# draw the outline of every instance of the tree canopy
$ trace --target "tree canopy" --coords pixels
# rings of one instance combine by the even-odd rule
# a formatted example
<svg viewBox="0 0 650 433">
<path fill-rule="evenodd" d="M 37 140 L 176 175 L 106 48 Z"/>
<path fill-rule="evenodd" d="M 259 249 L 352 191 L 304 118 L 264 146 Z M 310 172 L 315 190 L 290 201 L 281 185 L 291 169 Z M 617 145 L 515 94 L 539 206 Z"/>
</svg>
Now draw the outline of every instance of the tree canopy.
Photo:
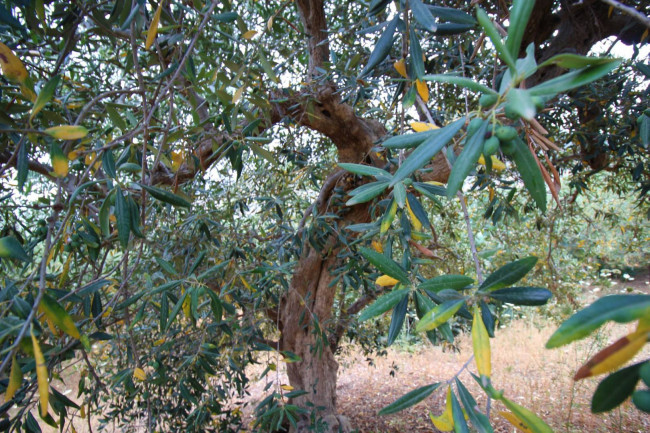
<svg viewBox="0 0 650 433">
<path fill-rule="evenodd" d="M 571 299 L 559 286 L 541 287 L 530 274 L 555 274 L 552 259 L 520 252 L 488 270 L 477 244 L 468 209 L 470 199 L 484 200 L 478 210 L 496 226 L 525 217 L 549 228 L 598 178 L 599 186 L 635 198 L 639 212 L 648 212 L 650 121 L 648 102 L 650 65 L 638 55 L 647 48 L 650 7 L 645 1 L 409 1 L 329 2 L 322 0 L 273 1 L 105 0 L 96 1 L 19 0 L 0 2 L 0 106 L 0 270 L 0 372 L 5 393 L 0 423 L 6 430 L 40 431 L 35 416 L 61 429 L 77 414 L 101 414 L 128 428 L 138 421 L 148 430 L 239 431 L 242 413 L 237 404 L 250 382 L 245 369 L 263 352 L 274 354 L 263 375 L 286 365 L 289 383 L 273 388 L 256 409 L 256 430 L 351 431 L 351 425 L 336 410 L 336 352 L 346 338 L 372 350 L 394 343 L 413 309 L 418 320 L 415 330 L 434 344 L 455 339 L 455 321 L 473 337 L 475 378 L 490 399 L 502 401 L 512 420 L 537 433 L 551 430 L 536 414 L 506 398 L 491 381 L 490 340 L 502 304 L 543 305 L 554 295 L 562 303 Z M 593 305 L 565 321 L 547 345 L 553 348 L 585 337 L 607 321 L 639 323 L 625 342 L 596 357 L 575 375 L 579 378 L 616 370 L 594 396 L 595 411 L 610 410 L 634 392 L 638 408 L 648 411 L 647 389 L 634 391 L 640 379 L 648 380 L 648 361 L 620 369 L 647 341 L 649 296 L 618 296 Z M 490 432 L 489 406 L 483 410 L 457 377 L 406 392 L 381 413 L 392 413 L 416 403 L 440 389 L 447 390 L 448 409 L 433 424 L 467 431 L 467 420 L 477 431 Z M 83 365 L 78 397 L 71 400 L 48 382 L 74 363 Z M 383 340 L 366 322 L 390 313 Z M 612 56 L 616 43 L 634 47 L 629 59 Z"/>
</svg>

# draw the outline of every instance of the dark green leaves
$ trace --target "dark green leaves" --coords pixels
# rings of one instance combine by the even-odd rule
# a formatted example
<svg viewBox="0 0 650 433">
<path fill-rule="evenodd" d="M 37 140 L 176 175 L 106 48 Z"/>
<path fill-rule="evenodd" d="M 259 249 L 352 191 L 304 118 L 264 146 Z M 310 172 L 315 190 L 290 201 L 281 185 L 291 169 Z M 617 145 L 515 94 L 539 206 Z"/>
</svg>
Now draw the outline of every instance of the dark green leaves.
<svg viewBox="0 0 650 433">
<path fill-rule="evenodd" d="M 439 131 L 440 130 L 434 130 L 428 131 L 415 133 L 405 134 L 392 137 L 389 138 L 382 143 L 382 146 L 389 149 L 402 149 L 411 148 L 415 147 L 419 145 L 425 140 Z"/>
<path fill-rule="evenodd" d="M 127 248 L 129 239 L 131 226 L 131 218 L 128 205 L 120 187 L 116 185 L 115 206 L 115 212 L 118 236 L 118 238 L 123 248 Z"/>
<path fill-rule="evenodd" d="M 413 151 L 402 163 L 394 175 L 390 185 L 391 186 L 411 175 L 414 172 L 428 163 L 454 136 L 461 129 L 464 124 L 465 119 L 464 117 L 444 127 L 439 129 Z"/>
<path fill-rule="evenodd" d="M 508 66 L 514 70 L 516 69 L 515 62 L 515 58 L 506 47 L 501 38 L 497 30 L 484 10 L 477 6 L 476 11 L 477 19 L 480 25 L 493 44 L 496 50 L 498 55 Z"/>
<path fill-rule="evenodd" d="M 387 23 L 386 28 L 379 39 L 369 58 L 368 63 L 361 73 L 360 78 L 371 72 L 374 68 L 386 58 L 390 52 L 394 41 L 393 36 L 400 18 L 397 16 Z"/>
<path fill-rule="evenodd" d="M 340 167 L 349 172 L 363 176 L 386 177 L 391 177 L 390 173 L 386 171 L 379 168 L 367 165 L 347 163 L 338 163 L 339 167 Z"/>
<path fill-rule="evenodd" d="M 479 433 L 491 433 L 493 430 L 490 424 L 489 418 L 478 410 L 478 406 L 476 402 L 465 386 L 456 377 L 455 381 L 459 397 L 472 424 Z"/>
<path fill-rule="evenodd" d="M 514 151 L 510 156 L 514 161 L 516 166 L 527 189 L 530 193 L 537 205 L 539 209 L 545 212 L 547 200 L 546 193 L 545 183 L 535 157 L 531 152 L 527 145 L 517 137 L 512 143 L 516 146 Z"/>
<path fill-rule="evenodd" d="M 389 310 L 402 300 L 403 297 L 407 297 L 409 289 L 397 289 L 399 290 L 394 290 L 379 297 L 370 305 L 363 310 L 359 316 L 358 320 L 361 322 L 368 320 L 381 314 Z"/>
<path fill-rule="evenodd" d="M 508 92 L 506 97 L 509 109 L 523 118 L 530 121 L 536 116 L 536 108 L 531 96 L 527 90 L 515 88 L 517 89 L 512 89 Z"/>
<path fill-rule="evenodd" d="M 484 119 L 476 131 L 466 142 L 462 151 L 454 163 L 447 185 L 447 196 L 451 198 L 455 196 L 457 192 L 461 189 L 464 181 L 467 176 L 474 167 L 480 156 L 483 148 L 483 144 L 485 140 L 485 136 L 489 123 L 487 120 Z"/>
<path fill-rule="evenodd" d="M 611 320 L 620 323 L 627 323 L 641 318 L 650 316 L 650 295 L 612 295 L 601 298 L 589 306 L 573 315 L 561 325 L 559 329 L 552 335 L 546 345 L 547 348 L 555 348 L 579 339 L 584 338 L 607 321 Z"/>
<path fill-rule="evenodd" d="M 510 12 L 510 16 L 509 18 L 510 24 L 506 41 L 506 47 L 508 52 L 516 59 L 520 49 L 522 39 L 529 19 L 532 11 L 535 4 L 535 0 L 514 0 Z"/>
<path fill-rule="evenodd" d="M 177 207 L 181 207 L 190 208 L 192 204 L 186 200 L 178 195 L 172 193 L 163 189 L 139 183 L 139 185 L 155 198 L 161 201 L 172 205 Z"/>
<path fill-rule="evenodd" d="M 435 293 L 445 289 L 450 289 L 459 290 L 465 288 L 474 282 L 473 278 L 462 275 L 451 275 L 443 275 L 425 281 L 419 285 L 420 289 L 431 291 Z"/>
<path fill-rule="evenodd" d="M 28 262 L 30 261 L 30 259 L 17 239 L 11 236 L 0 238 L 0 258 L 12 258 Z"/>
<path fill-rule="evenodd" d="M 394 261 L 379 253 L 373 250 L 364 247 L 360 249 L 361 255 L 367 259 L 372 264 L 378 268 L 382 273 L 394 278 L 405 284 L 409 283 L 408 275 L 402 267 Z"/>
<path fill-rule="evenodd" d="M 407 292 L 403 297 L 396 306 L 393 311 L 390 324 L 387 341 L 387 346 L 390 346 L 395 340 L 399 334 L 401 330 L 406 316 L 409 297 Z"/>
<path fill-rule="evenodd" d="M 547 289 L 536 287 L 511 287 L 507 288 L 496 290 L 489 293 L 489 296 L 500 301 L 518 305 L 532 306 L 543 305 L 552 297 L 552 293 Z"/>
<path fill-rule="evenodd" d="M 564 53 L 553 56 L 539 65 L 540 68 L 545 66 L 556 65 L 562 68 L 573 69 L 577 69 L 586 67 L 606 64 L 618 61 L 618 59 L 603 57 L 590 57 L 567 53 Z"/>
<path fill-rule="evenodd" d="M 591 66 L 568 73 L 544 82 L 528 90 L 532 96 L 553 96 L 584 85 L 594 81 L 604 76 L 620 65 L 621 61 L 617 59 L 608 63 Z"/>
<path fill-rule="evenodd" d="M 441 386 L 440 382 L 435 384 L 427 385 L 416 389 L 404 395 L 394 402 L 380 410 L 378 414 L 381 415 L 387 415 L 399 412 L 422 401 L 430 395 Z"/>
<path fill-rule="evenodd" d="M 422 80 L 425 72 L 422 49 L 420 45 L 419 39 L 417 34 L 413 29 L 410 33 L 410 51 L 411 65 L 415 74 L 418 80 Z"/>
<path fill-rule="evenodd" d="M 507 264 L 498 269 L 486 278 L 479 288 L 481 292 L 492 291 L 514 284 L 526 275 L 535 265 L 538 259 L 534 256 L 530 256 Z"/>
<path fill-rule="evenodd" d="M 364 203 L 371 200 L 383 192 L 388 187 L 389 183 L 388 181 L 379 181 L 365 184 L 349 192 L 352 198 L 346 202 L 346 206 L 351 206 L 357 204 Z"/>
<path fill-rule="evenodd" d="M 29 121 L 31 122 L 38 112 L 40 112 L 53 97 L 57 87 L 60 81 L 60 75 L 55 75 L 42 87 L 35 101 L 29 117 Z"/>
<path fill-rule="evenodd" d="M 591 412 L 596 413 L 606 412 L 615 408 L 625 401 L 633 392 L 640 378 L 639 371 L 643 363 L 639 363 L 620 370 L 610 375 L 599 384 L 592 398 Z"/>
<path fill-rule="evenodd" d="M 434 18 L 430 10 L 419 0 L 410 0 L 409 2 L 413 15 L 415 19 L 422 27 L 428 31 L 432 32 L 436 32 L 437 26 Z"/>
</svg>

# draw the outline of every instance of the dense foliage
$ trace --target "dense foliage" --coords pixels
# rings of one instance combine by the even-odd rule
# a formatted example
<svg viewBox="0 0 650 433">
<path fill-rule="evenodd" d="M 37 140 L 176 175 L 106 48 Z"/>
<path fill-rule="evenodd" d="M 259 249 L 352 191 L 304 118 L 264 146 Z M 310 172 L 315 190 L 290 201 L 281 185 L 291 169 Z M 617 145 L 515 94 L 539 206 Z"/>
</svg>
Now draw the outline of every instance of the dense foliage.
<svg viewBox="0 0 650 433">
<path fill-rule="evenodd" d="M 650 186 L 648 89 L 650 65 L 636 59 L 584 56 L 602 36 L 615 35 L 639 50 L 648 33 L 641 19 L 595 1 L 556 7 L 561 22 L 564 11 L 610 15 L 609 34 L 589 35 L 576 54 L 566 54 L 566 27 L 553 39 L 535 40 L 541 16 L 555 7 L 554 1 L 514 1 L 509 10 L 485 4 L 486 11 L 465 1 L 323 2 L 132 0 L 98 1 L 21 0 L 1 2 L 0 225 L 0 372 L 5 395 L 0 424 L 6 430 L 40 431 L 35 417 L 61 429 L 74 416 L 100 416 L 124 428 L 166 431 L 239 431 L 248 378 L 245 370 L 263 350 L 273 355 L 263 376 L 286 364 L 290 383 L 274 384 L 255 412 L 257 430 L 349 428 L 336 412 L 334 355 L 345 338 L 373 351 L 395 342 L 412 310 L 418 319 L 414 329 L 434 344 L 452 341 L 462 329 L 472 334 L 475 362 L 467 364 L 490 399 L 501 400 L 510 421 L 541 433 L 550 428 L 533 413 L 506 398 L 491 381 L 490 337 L 494 337 L 496 316 L 508 305 L 544 305 L 554 294 L 561 308 L 546 310 L 556 317 L 575 307 L 575 283 L 585 265 L 610 260 L 607 243 L 591 230 L 605 221 L 627 233 L 633 263 L 648 261 L 644 218 Z M 620 296 L 590 306 L 565 322 L 548 344 L 551 348 L 586 336 L 607 321 L 638 322 L 638 330 L 591 360 L 575 378 L 619 370 L 603 381 L 594 398 L 594 411 L 610 410 L 632 394 L 638 408 L 648 411 L 648 390 L 634 390 L 639 380 L 649 381 L 648 361 L 618 370 L 645 344 L 649 329 L 649 296 Z M 475 430 L 491 431 L 489 410 L 481 410 L 457 376 L 407 393 L 381 413 L 393 413 L 425 399 L 438 389 L 447 391 L 448 408 L 433 421 L 437 428 L 467 428 L 461 404 Z M 615 209 L 589 209 L 592 190 L 636 199 L 635 222 L 621 221 Z M 80 370 L 78 394 L 70 398 L 53 385 L 72 368 Z M 388 311 L 384 334 L 366 324 Z M 598 251 L 579 252 L 591 235 Z M 645 14 L 644 2 L 628 2 Z M 545 245 L 545 252 L 531 251 L 531 245 Z"/>
</svg>

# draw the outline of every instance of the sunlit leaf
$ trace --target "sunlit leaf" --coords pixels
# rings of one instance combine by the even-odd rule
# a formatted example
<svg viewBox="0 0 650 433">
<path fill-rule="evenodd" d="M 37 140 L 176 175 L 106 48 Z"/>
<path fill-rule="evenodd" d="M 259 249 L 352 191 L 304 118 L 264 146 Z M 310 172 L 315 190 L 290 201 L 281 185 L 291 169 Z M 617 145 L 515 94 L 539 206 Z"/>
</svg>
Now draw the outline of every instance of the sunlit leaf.
<svg viewBox="0 0 650 433">
<path fill-rule="evenodd" d="M 79 339 L 81 336 L 77 327 L 74 321 L 64 308 L 53 298 L 44 293 L 40 306 L 47 317 L 61 330 L 74 338 Z"/>
<path fill-rule="evenodd" d="M 22 83 L 27 79 L 29 74 L 20 59 L 16 57 L 12 50 L 4 44 L 0 42 L 0 66 L 2 67 L 3 75 L 9 79 L 10 81 Z"/>
<path fill-rule="evenodd" d="M 0 258 L 12 258 L 28 262 L 31 260 L 24 250 L 22 246 L 15 237 L 11 236 L 8 236 L 0 238 Z"/>
<path fill-rule="evenodd" d="M 49 390 L 49 383 L 47 365 L 39 344 L 32 331 L 31 335 L 33 350 L 36 367 L 36 371 L 40 406 L 40 413 L 43 418 L 48 414 Z"/>
<path fill-rule="evenodd" d="M 158 6 L 151 21 L 149 28 L 147 32 L 147 36 L 145 44 L 145 50 L 149 50 L 155 40 L 157 33 L 164 0 L 159 0 Z"/>
<path fill-rule="evenodd" d="M 378 414 L 381 415 L 386 415 L 393 414 L 415 405 L 425 399 L 441 386 L 440 382 L 435 384 L 427 385 L 420 387 L 404 395 L 389 405 L 381 409 Z"/>
<path fill-rule="evenodd" d="M 465 300 L 461 299 L 462 300 L 450 300 L 440 304 L 423 316 L 416 326 L 416 332 L 428 331 L 436 328 L 450 319 L 464 304 Z"/>
<path fill-rule="evenodd" d="M 57 139 L 64 140 L 72 140 L 84 138 L 88 134 L 88 130 L 85 127 L 77 125 L 59 125 L 61 126 L 56 126 L 45 129 L 43 132 Z"/>
<path fill-rule="evenodd" d="M 473 320 L 471 334 L 474 354 L 478 372 L 480 376 L 491 377 L 491 353 L 489 337 L 478 307 L 477 306 L 474 310 Z"/>
</svg>

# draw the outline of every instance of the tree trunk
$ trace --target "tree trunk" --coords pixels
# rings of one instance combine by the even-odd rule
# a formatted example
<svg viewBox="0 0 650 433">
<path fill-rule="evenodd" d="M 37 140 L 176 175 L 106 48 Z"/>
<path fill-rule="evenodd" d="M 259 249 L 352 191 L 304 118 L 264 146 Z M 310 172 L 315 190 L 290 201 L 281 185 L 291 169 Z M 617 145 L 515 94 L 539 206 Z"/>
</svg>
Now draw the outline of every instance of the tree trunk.
<svg viewBox="0 0 650 433">
<path fill-rule="evenodd" d="M 333 278 L 331 270 L 338 261 L 334 253 L 325 257 L 311 245 L 306 245 L 304 252 L 295 270 L 289 290 L 283 300 L 280 309 L 280 325 L 282 336 L 280 342 L 280 350 L 292 352 L 300 357 L 300 361 L 287 364 L 287 372 L 290 384 L 296 389 L 305 390 L 308 394 L 294 399 L 292 403 L 312 411 L 316 421 L 320 419 L 328 424 L 327 431 L 336 432 L 340 431 L 347 432 L 351 430 L 349 423 L 345 418 L 337 416 L 336 384 L 338 365 L 329 343 L 327 326 L 330 319 L 337 285 L 331 285 Z M 310 424 L 310 417 L 305 416 L 300 422 L 298 431 L 308 431 Z"/>
</svg>

